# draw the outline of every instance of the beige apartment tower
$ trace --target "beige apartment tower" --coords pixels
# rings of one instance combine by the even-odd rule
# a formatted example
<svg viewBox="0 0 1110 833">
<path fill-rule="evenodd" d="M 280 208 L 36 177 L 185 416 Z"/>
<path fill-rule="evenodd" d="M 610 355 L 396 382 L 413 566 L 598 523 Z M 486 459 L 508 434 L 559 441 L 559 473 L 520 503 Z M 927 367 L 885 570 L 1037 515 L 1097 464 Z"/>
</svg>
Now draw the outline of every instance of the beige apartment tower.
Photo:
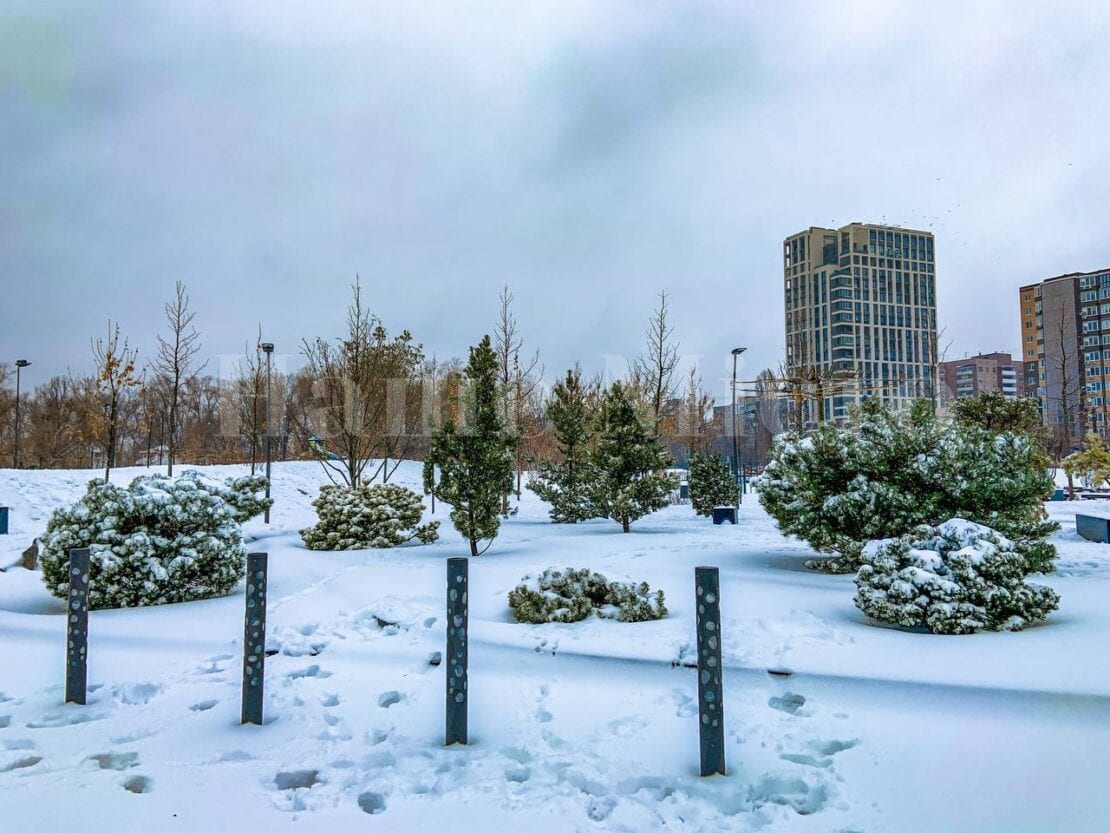
<svg viewBox="0 0 1110 833">
<path fill-rule="evenodd" d="M 1110 433 L 1110 267 L 1091 272 L 1069 273 L 1020 287 L 1019 294 L 1023 358 L 1025 362 L 1025 394 L 1039 400 L 1044 425 L 1063 427 L 1070 418 L 1069 435 L 1077 441 L 1089 429 L 1104 435 Z"/>
<path fill-rule="evenodd" d="M 804 422 L 811 424 L 822 419 L 844 421 L 851 405 L 865 397 L 876 396 L 897 409 L 920 397 L 937 397 L 936 360 L 937 329 L 934 236 L 931 232 L 855 222 L 837 229 L 813 227 L 784 239 L 784 265 L 785 317 L 788 372 L 821 378 L 822 396 L 809 398 Z"/>
</svg>

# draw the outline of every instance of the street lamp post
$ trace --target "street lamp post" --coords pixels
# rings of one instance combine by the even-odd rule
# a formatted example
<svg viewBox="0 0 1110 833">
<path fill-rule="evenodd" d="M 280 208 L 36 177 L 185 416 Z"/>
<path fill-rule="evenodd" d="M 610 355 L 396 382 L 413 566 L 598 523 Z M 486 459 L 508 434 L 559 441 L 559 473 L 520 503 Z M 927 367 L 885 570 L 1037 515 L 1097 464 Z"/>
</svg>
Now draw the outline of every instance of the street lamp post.
<svg viewBox="0 0 1110 833">
<path fill-rule="evenodd" d="M 13 467 L 18 469 L 20 464 L 19 460 L 21 421 L 20 399 L 21 397 L 21 370 L 26 367 L 30 366 L 31 362 L 25 359 L 19 359 L 15 362 L 17 373 L 16 395 L 15 410 L 15 429 L 13 453 Z"/>
<path fill-rule="evenodd" d="M 265 427 L 266 482 L 266 497 L 268 501 L 272 493 L 270 484 L 272 456 L 271 407 L 271 357 L 275 344 L 267 342 L 260 345 L 266 356 L 266 414 Z M 270 524 L 270 508 L 268 504 L 264 513 L 264 522 Z"/>
<path fill-rule="evenodd" d="M 736 399 L 737 373 L 737 361 L 739 356 L 746 351 L 746 347 L 737 347 L 732 350 L 733 362 L 731 392 L 732 414 L 733 453 L 734 469 L 734 484 L 736 488 L 736 505 L 738 509 L 743 500 L 739 486 L 740 463 L 739 458 L 739 446 L 737 424 Z"/>
</svg>

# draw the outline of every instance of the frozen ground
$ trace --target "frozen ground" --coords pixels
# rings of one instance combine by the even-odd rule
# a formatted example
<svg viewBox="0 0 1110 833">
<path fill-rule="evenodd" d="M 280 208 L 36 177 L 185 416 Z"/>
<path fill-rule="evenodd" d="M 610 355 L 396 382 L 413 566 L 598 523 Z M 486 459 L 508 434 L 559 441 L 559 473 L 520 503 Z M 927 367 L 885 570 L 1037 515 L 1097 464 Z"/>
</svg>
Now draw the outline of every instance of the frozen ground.
<svg viewBox="0 0 1110 833">
<path fill-rule="evenodd" d="M 442 749 L 444 670 L 431 661 L 444 644 L 444 558 L 464 552 L 441 507 L 443 540 L 433 546 L 333 554 L 306 552 L 295 531 L 312 521 L 311 499 L 323 475 L 313 463 L 290 463 L 276 467 L 274 524 L 250 523 L 251 548 L 270 551 L 270 621 L 266 727 L 238 727 L 243 596 L 154 609 L 95 612 L 90 635 L 90 705 L 62 706 L 63 605 L 45 593 L 39 576 L 15 567 L 0 575 L 0 789 L 4 831 L 54 831 L 78 822 L 89 831 L 221 830 L 239 822 L 269 831 L 522 829 L 548 831 L 743 830 L 914 833 L 1103 833 L 1110 825 L 1103 787 L 1110 757 L 1110 548 L 1084 542 L 1074 533 L 1074 504 L 1049 504 L 1062 523 L 1060 573 L 1045 580 L 1062 594 L 1062 607 L 1045 625 L 1023 633 L 940 638 L 866 626 L 852 604 L 852 579 L 805 573 L 806 546 L 783 539 L 754 501 L 744 505 L 740 527 L 715 527 L 680 505 L 641 521 L 628 536 L 604 520 L 569 528 L 548 524 L 544 507 L 529 494 L 489 553 L 471 563 L 471 747 Z M 570 626 L 521 626 L 510 621 L 504 597 L 521 576 L 549 566 L 587 566 L 663 588 L 672 615 L 660 622 L 630 625 L 597 620 Z M 696 678 L 682 663 L 693 655 L 693 568 L 703 563 L 721 567 L 729 776 L 697 778 Z M 57 504 L 77 498 L 90 472 L 0 472 L 0 503 L 13 506 L 13 534 L 0 540 L 0 566 L 12 563 Z M 1083 503 L 1083 510 L 1110 511 L 1110 504 Z M 241 467 L 212 468 L 222 477 Z M 416 483 L 413 466 L 401 478 Z"/>
</svg>

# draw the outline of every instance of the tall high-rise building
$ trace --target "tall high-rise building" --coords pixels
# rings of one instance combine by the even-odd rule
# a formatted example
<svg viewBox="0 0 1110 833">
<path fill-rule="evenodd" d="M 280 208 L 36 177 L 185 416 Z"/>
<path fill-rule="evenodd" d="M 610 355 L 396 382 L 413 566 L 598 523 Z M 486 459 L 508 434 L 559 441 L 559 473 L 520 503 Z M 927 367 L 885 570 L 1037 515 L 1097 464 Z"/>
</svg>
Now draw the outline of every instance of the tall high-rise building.
<svg viewBox="0 0 1110 833">
<path fill-rule="evenodd" d="M 807 394 L 807 422 L 817 421 L 821 409 L 826 420 L 844 420 L 850 405 L 867 396 L 879 397 L 897 409 L 915 398 L 937 396 L 936 365 L 937 330 L 934 237 L 930 232 L 854 222 L 839 229 L 813 227 L 784 239 L 784 279 L 788 373 L 811 377 L 820 394 Z"/>
<path fill-rule="evenodd" d="M 1026 395 L 1039 399 L 1044 425 L 1062 426 L 1071 418 L 1071 435 L 1079 438 L 1087 429 L 1110 434 L 1110 267 L 1090 272 L 1064 274 L 1019 288 Z"/>
</svg>

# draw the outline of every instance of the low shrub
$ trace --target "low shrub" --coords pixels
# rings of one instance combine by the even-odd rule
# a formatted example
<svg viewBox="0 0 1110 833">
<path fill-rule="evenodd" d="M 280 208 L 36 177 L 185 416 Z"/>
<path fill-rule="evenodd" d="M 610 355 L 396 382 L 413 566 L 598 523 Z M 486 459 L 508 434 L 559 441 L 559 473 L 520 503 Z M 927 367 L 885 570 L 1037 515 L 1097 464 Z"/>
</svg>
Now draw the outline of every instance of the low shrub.
<svg viewBox="0 0 1110 833">
<path fill-rule="evenodd" d="M 509 593 L 508 600 L 509 606 L 518 622 L 536 624 L 555 622 L 571 623 L 581 621 L 594 614 L 601 618 L 617 620 L 623 622 L 639 622 L 661 619 L 667 615 L 663 591 L 653 592 L 647 583 L 634 584 L 611 581 L 601 574 L 585 569 L 572 569 L 560 570 L 548 569 L 538 576 L 525 576 L 522 583 Z"/>
<path fill-rule="evenodd" d="M 316 526 L 301 531 L 301 536 L 307 548 L 315 550 L 338 550 L 394 547 L 415 539 L 427 544 L 437 540 L 439 521 L 420 526 L 424 504 L 416 492 L 398 485 L 386 484 L 351 488 L 335 485 L 324 485 L 313 505 L 319 515 Z"/>
<path fill-rule="evenodd" d="M 244 574 L 244 556 L 240 523 L 265 504 L 257 495 L 257 479 L 245 478 L 220 485 L 208 482 L 197 472 L 189 471 L 174 479 L 158 474 L 138 478 L 125 488 L 98 480 L 90 483 L 84 497 L 74 505 L 55 510 L 41 539 L 41 560 L 44 582 L 53 595 L 65 599 L 68 591 L 68 557 L 71 549 L 90 549 L 90 605 L 93 609 L 144 606 L 190 601 L 225 595 L 231 591 Z"/>
<path fill-rule="evenodd" d="M 857 593 L 856 606 L 873 620 L 909 628 L 923 628 L 937 634 L 968 634 L 982 629 L 1015 631 L 1043 619 L 1059 605 L 1059 597 L 1051 588 L 1025 583 L 1026 560 L 1013 543 L 990 528 L 960 519 L 953 519 L 938 526 L 924 526 L 901 538 L 870 542 L 863 550 L 863 561 L 856 578 Z"/>
</svg>

